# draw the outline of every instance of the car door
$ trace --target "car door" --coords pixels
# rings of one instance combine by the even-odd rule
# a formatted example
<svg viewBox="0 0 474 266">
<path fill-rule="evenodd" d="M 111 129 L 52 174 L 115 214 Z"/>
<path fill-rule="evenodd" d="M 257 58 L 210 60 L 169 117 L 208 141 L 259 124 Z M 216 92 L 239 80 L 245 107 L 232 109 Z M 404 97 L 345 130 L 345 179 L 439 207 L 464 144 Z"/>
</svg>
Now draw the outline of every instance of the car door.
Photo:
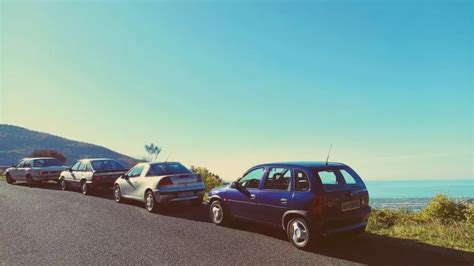
<svg viewBox="0 0 474 266">
<path fill-rule="evenodd" d="M 13 179 L 20 181 L 25 181 L 25 179 L 22 179 L 20 175 L 20 170 L 25 162 L 26 161 L 22 160 L 13 168 L 9 171 L 10 174 Z"/>
<path fill-rule="evenodd" d="M 83 170 L 82 175 L 82 179 L 84 179 L 88 181 L 92 181 L 93 173 L 90 163 L 91 162 L 84 162 Z"/>
<path fill-rule="evenodd" d="M 137 182 L 136 178 L 139 177 L 143 170 L 144 166 L 142 165 L 138 165 L 129 170 L 126 175 L 125 182 L 124 182 L 122 187 L 121 188 L 122 194 L 127 197 L 131 197 L 137 199 L 141 199 L 141 197 L 138 197 L 137 186 Z"/>
<path fill-rule="evenodd" d="M 257 191 L 254 199 L 256 211 L 255 212 L 258 216 L 259 221 L 276 225 L 281 225 L 281 218 L 288 208 L 288 203 L 291 197 L 291 191 L 292 169 L 283 167 L 272 167 L 267 170 L 261 189 Z"/>
<path fill-rule="evenodd" d="M 31 169 L 33 165 L 33 160 L 26 160 L 21 168 L 18 169 L 18 174 L 21 179 L 26 181 L 26 177 L 29 172 Z"/>
<path fill-rule="evenodd" d="M 227 205 L 233 215 L 241 217 L 255 220 L 257 215 L 254 211 L 255 207 L 254 203 L 255 195 L 259 187 L 265 171 L 265 167 L 259 167 L 250 170 L 241 178 L 236 182 L 239 184 L 238 188 L 229 188 L 227 195 Z"/>
<path fill-rule="evenodd" d="M 81 161 L 77 161 L 73 166 L 70 171 L 69 180 L 72 185 L 78 187 L 80 187 L 80 183 L 82 175 L 82 171 L 81 171 L 83 163 Z"/>
</svg>

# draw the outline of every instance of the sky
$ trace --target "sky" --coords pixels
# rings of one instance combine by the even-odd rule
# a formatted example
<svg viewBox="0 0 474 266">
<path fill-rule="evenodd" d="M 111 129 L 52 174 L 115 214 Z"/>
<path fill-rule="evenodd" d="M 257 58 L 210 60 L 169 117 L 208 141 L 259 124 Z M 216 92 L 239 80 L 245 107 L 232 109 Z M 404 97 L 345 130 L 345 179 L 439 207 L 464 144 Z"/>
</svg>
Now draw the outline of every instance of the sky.
<svg viewBox="0 0 474 266">
<path fill-rule="evenodd" d="M 122 153 L 140 158 L 145 156 L 144 144 L 152 142 L 164 148 L 158 159 L 180 161 L 187 165 L 204 166 L 228 180 L 235 179 L 251 166 L 263 162 L 308 160 L 324 161 L 332 143 L 331 161 L 348 163 L 366 180 L 402 179 L 474 178 L 474 79 L 474 2 L 470 1 L 144 1 L 2 1 L 0 8 L 0 123 L 16 125 L 81 141 L 102 145 Z"/>
</svg>

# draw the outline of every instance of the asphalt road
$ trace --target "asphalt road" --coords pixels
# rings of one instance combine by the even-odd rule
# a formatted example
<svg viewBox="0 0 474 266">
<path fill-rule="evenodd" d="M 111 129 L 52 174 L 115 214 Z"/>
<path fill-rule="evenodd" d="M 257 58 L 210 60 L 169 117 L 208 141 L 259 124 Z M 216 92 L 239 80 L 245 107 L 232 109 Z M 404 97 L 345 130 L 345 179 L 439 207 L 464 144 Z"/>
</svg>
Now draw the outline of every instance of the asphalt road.
<svg viewBox="0 0 474 266">
<path fill-rule="evenodd" d="M 459 264 L 474 265 L 474 254 L 470 253 L 436 247 L 407 240 L 392 239 L 368 234 L 356 241 L 349 241 L 342 239 L 330 239 L 311 251 L 301 251 L 294 248 L 286 239 L 284 232 L 263 226 L 240 222 L 230 227 L 221 227 L 210 224 L 206 206 L 194 208 L 183 205 L 177 205 L 164 212 L 157 214 L 148 213 L 139 203 L 116 204 L 110 192 L 94 196 L 84 196 L 77 192 L 60 191 L 56 184 L 44 184 L 40 187 L 30 188 L 23 184 L 9 185 L 0 180 L 0 264 L 54 264 L 199 264 L 352 264 L 357 263 L 380 264 Z"/>
</svg>

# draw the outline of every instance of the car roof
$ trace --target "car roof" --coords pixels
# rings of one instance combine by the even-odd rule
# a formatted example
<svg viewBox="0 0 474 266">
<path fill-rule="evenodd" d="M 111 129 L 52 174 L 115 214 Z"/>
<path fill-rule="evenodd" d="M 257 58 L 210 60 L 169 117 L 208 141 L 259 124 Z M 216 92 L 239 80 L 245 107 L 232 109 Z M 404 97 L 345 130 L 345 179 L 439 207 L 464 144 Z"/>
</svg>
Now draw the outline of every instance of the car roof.
<svg viewBox="0 0 474 266">
<path fill-rule="evenodd" d="M 31 160 L 46 159 L 55 159 L 57 158 L 49 157 L 29 157 L 21 159 L 24 160 Z"/>
<path fill-rule="evenodd" d="M 328 167 L 335 166 L 346 166 L 345 164 L 336 162 L 330 162 L 326 163 L 325 161 L 291 161 L 287 162 L 280 162 L 268 163 L 260 164 L 254 167 L 263 166 L 274 166 L 295 167 L 309 167 L 307 168 L 316 167 L 325 167 L 330 166 Z"/>
<path fill-rule="evenodd" d="M 116 161 L 115 159 L 107 158 L 89 158 L 85 159 L 81 159 L 77 161 L 86 162 L 98 161 L 105 160 L 109 160 Z"/>
</svg>

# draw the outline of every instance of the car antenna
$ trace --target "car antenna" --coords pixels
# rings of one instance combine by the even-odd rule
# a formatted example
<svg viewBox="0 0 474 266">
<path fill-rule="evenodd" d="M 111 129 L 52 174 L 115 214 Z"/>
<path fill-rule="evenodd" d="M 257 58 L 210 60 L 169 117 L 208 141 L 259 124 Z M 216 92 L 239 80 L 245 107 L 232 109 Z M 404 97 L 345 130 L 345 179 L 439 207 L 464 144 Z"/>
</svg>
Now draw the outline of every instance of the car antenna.
<svg viewBox="0 0 474 266">
<path fill-rule="evenodd" d="M 168 160 L 172 154 L 173 153 L 170 153 L 165 161 L 166 164 L 168 161 Z"/>
<path fill-rule="evenodd" d="M 332 144 L 330 144 L 330 145 L 327 157 L 325 165 L 326 165 L 327 167 L 329 158 L 332 148 Z"/>
</svg>

